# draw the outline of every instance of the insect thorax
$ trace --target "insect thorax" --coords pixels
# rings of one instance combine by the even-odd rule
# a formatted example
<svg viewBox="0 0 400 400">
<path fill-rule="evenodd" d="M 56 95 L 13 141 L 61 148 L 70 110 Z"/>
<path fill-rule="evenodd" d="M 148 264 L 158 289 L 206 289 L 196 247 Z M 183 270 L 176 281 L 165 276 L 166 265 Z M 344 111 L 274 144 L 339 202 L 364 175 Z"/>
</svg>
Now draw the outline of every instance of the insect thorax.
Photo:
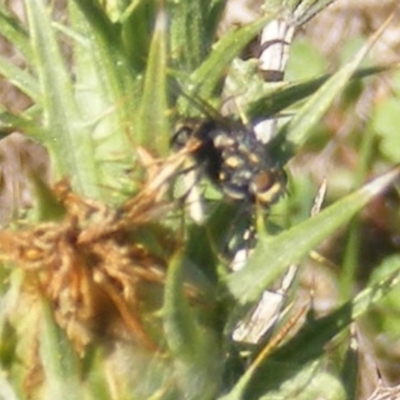
<svg viewBox="0 0 400 400">
<path fill-rule="evenodd" d="M 227 198 L 237 201 L 246 201 L 268 207 L 285 193 L 286 175 L 283 170 L 272 158 L 267 145 L 265 145 L 258 140 L 253 129 L 239 123 L 222 123 L 210 120 L 184 125 L 177 132 L 174 137 L 175 146 L 182 146 L 191 136 L 201 142 L 193 155 L 199 165 L 203 166 L 208 177 L 217 185 Z"/>
</svg>

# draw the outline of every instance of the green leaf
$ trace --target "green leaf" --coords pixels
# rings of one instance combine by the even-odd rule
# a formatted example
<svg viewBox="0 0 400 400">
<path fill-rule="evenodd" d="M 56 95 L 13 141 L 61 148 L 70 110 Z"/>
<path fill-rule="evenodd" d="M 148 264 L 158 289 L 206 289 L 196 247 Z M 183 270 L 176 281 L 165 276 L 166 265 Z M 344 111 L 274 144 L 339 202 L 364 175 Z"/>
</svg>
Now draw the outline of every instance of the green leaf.
<svg viewBox="0 0 400 400">
<path fill-rule="evenodd" d="M 246 268 L 228 276 L 227 283 L 229 290 L 241 305 L 254 303 L 261 295 L 285 270 L 291 264 L 296 263 L 325 238 L 347 221 L 372 198 L 393 182 L 400 175 L 400 167 L 397 167 L 372 181 L 359 190 L 349 195 L 325 209 L 317 215 L 274 237 L 261 238 L 247 264 Z"/>
<path fill-rule="evenodd" d="M 206 60 L 193 72 L 187 82 L 184 86 L 187 91 L 202 99 L 207 100 L 213 95 L 224 74 L 225 70 L 233 59 L 237 56 L 246 44 L 258 33 L 262 26 L 268 22 L 272 17 L 266 16 L 251 24 L 224 35 L 214 46 L 213 50 Z"/>
<path fill-rule="evenodd" d="M 4 5 L 0 5 L 0 34 L 10 42 L 16 50 L 17 50 L 21 53 L 27 63 L 30 64 L 32 57 L 32 52 L 31 47 L 29 41 L 29 37 L 27 32 L 18 19 L 14 17 Z"/>
<path fill-rule="evenodd" d="M 344 400 L 348 398 L 339 379 L 331 374 L 321 371 L 324 367 L 318 362 L 314 362 L 305 365 L 301 370 L 290 379 L 283 383 L 281 387 L 278 390 L 270 392 L 260 398 L 260 400 L 276 400 L 285 399 L 308 400 L 313 400 L 321 398 L 328 400 Z"/>
<path fill-rule="evenodd" d="M 132 121 L 137 109 L 138 104 L 136 96 L 139 86 L 140 76 L 134 74 L 137 72 L 129 62 L 128 55 L 121 36 L 121 26 L 118 24 L 113 24 L 99 5 L 91 0 L 73 0 L 76 6 L 82 13 L 86 22 L 91 26 L 87 31 L 90 35 L 92 45 L 95 45 L 95 57 L 94 61 L 100 65 L 100 82 L 106 87 L 112 101 L 111 105 L 114 107 L 118 116 L 118 126 L 115 127 L 119 135 L 127 140 L 132 139 L 135 130 Z M 126 142 L 126 148 L 130 147 L 128 142 Z M 139 56 L 143 56 L 141 52 Z"/>
<path fill-rule="evenodd" d="M 132 166 L 133 150 L 132 142 L 127 134 L 132 128 L 134 118 L 126 119 L 126 115 L 131 107 L 130 102 L 121 91 L 120 83 L 115 83 L 118 66 L 112 65 L 113 61 L 103 56 L 104 51 L 99 42 L 91 24 L 89 24 L 84 14 L 71 1 L 69 11 L 69 18 L 74 30 L 70 35 L 73 39 L 72 45 L 75 77 L 75 96 L 80 112 L 82 120 L 86 122 L 85 127 L 90 130 L 93 141 L 94 156 L 98 164 L 98 172 L 102 187 L 111 188 L 114 194 L 121 196 L 122 189 L 126 189 L 130 183 L 125 178 L 125 171 Z M 125 73 L 125 79 L 129 79 Z"/>
<path fill-rule="evenodd" d="M 209 0 L 193 0 L 189 2 L 185 1 L 168 1 L 171 22 L 170 29 L 171 57 L 175 65 L 182 71 L 192 71 L 199 66 L 209 52 L 214 39 L 215 31 L 225 4 L 226 0 L 211 1 Z"/>
<path fill-rule="evenodd" d="M 301 100 L 315 93 L 325 82 L 333 76 L 330 75 L 325 75 L 317 78 L 309 79 L 302 81 L 289 82 L 280 84 L 277 88 L 268 90 L 268 86 L 266 86 L 266 93 L 261 95 L 257 100 L 250 103 L 246 109 L 246 114 L 250 120 L 258 119 L 263 117 L 272 116 Z M 359 79 L 386 71 L 391 67 L 381 66 L 375 66 L 377 67 L 365 68 L 357 70 L 352 77 L 352 79 Z"/>
<path fill-rule="evenodd" d="M 158 9 L 160 8 L 161 2 L 153 0 L 136 0 L 130 4 L 121 16 L 121 36 L 125 53 L 129 61 L 131 70 L 137 74 L 141 74 L 145 73 L 151 40 Z"/>
<path fill-rule="evenodd" d="M 281 134 L 290 145 L 297 148 L 303 144 L 308 138 L 312 132 L 312 130 L 319 122 L 332 103 L 335 97 L 342 92 L 347 83 L 356 72 L 358 67 L 378 36 L 381 32 L 380 29 L 358 53 L 353 60 L 348 63 L 324 83 L 320 89 L 311 97 L 289 122 L 283 128 Z"/>
<path fill-rule="evenodd" d="M 89 364 L 88 367 L 87 376 L 86 380 L 89 391 L 93 400 L 108 400 L 113 397 L 110 392 L 110 388 L 107 379 L 107 362 L 105 355 L 101 353 L 100 349 L 98 347 L 92 350 L 94 354 L 90 354 L 90 360 L 84 360 Z"/>
<path fill-rule="evenodd" d="M 372 305 L 377 303 L 383 299 L 399 282 L 399 267 L 395 272 L 391 272 L 379 281 L 369 286 L 358 294 L 353 300 L 346 303 L 338 309 L 325 317 L 315 320 L 310 321 L 299 331 L 297 335 L 281 348 L 276 351 L 273 355 L 273 359 L 283 361 L 295 360 L 299 365 L 323 354 L 325 344 L 349 325 L 349 324 L 369 310 Z"/>
<path fill-rule="evenodd" d="M 0 129 L 8 130 L 9 131 L 18 130 L 37 140 L 39 140 L 47 135 L 46 129 L 41 127 L 35 122 L 21 114 L 15 114 L 6 110 L 0 105 Z"/>
<path fill-rule="evenodd" d="M 40 339 L 40 354 L 45 377 L 45 385 L 48 399 L 80 400 L 84 398 L 83 388 L 80 383 L 79 374 L 79 357 L 73 349 L 68 339 L 63 331 L 57 326 L 50 309 L 50 306 L 43 301 L 43 317 L 41 334 Z"/>
<path fill-rule="evenodd" d="M 36 204 L 35 212 L 37 216 L 37 220 L 44 221 L 59 221 L 65 216 L 66 212 L 65 208 L 59 201 L 55 196 L 52 190 L 48 186 L 42 179 L 43 178 L 32 173 L 30 177 L 34 187 L 36 196 L 35 198 Z"/>
<path fill-rule="evenodd" d="M 291 381 L 296 375 L 307 369 L 309 365 L 323 356 L 325 352 L 325 347 L 330 340 L 344 329 L 352 322 L 363 314 L 374 304 L 378 302 L 394 289 L 399 282 L 399 269 L 395 273 L 391 273 L 378 282 L 365 289 L 356 296 L 354 300 L 343 305 L 339 309 L 324 317 L 316 320 L 307 320 L 302 329 L 288 342 L 260 364 L 250 366 L 231 391 L 223 400 L 237 400 L 241 399 L 256 400 L 262 395 L 272 390 L 276 390 L 287 382 Z M 305 380 L 304 385 L 309 381 Z"/>
<path fill-rule="evenodd" d="M 361 373 L 361 369 L 359 367 L 359 359 L 360 355 L 358 351 L 358 342 L 356 345 L 355 342 L 357 341 L 357 337 L 351 337 L 349 345 L 347 351 L 346 349 L 345 359 L 343 363 L 343 367 L 341 373 L 341 382 L 342 382 L 347 394 L 346 398 L 356 398 L 358 379 L 359 374 Z"/>
<path fill-rule="evenodd" d="M 379 146 L 380 152 L 389 160 L 396 162 L 400 159 L 400 137 L 398 134 L 397 125 L 398 115 L 400 104 L 400 73 L 398 70 L 393 77 L 393 95 L 387 98 L 382 99 L 376 106 L 373 111 L 372 118 L 372 129 L 380 136 Z"/>
<path fill-rule="evenodd" d="M 37 101 L 40 95 L 39 87 L 37 82 L 32 76 L 32 75 L 25 70 L 18 67 L 11 62 L 4 58 L 0 56 L 0 74 L 16 87 L 28 96 L 34 101 Z"/>
<path fill-rule="evenodd" d="M 228 0 L 210 0 L 209 5 L 207 9 L 207 16 L 205 19 L 205 28 L 203 29 L 204 35 L 208 36 L 209 43 L 212 43 L 215 39 L 215 35 L 219 25 L 223 16 L 224 11 L 227 4 Z"/>
<path fill-rule="evenodd" d="M 85 128 L 80 117 L 77 105 L 75 101 L 71 79 L 59 48 L 56 35 L 52 27 L 50 17 L 43 0 L 32 1 L 26 0 L 25 2 L 34 54 L 34 61 L 41 88 L 41 102 L 43 106 L 46 130 L 42 131 L 47 135 L 41 138 L 52 152 L 55 168 L 58 176 L 67 174 L 71 177 L 74 188 L 79 192 L 88 196 L 100 197 L 100 182 L 98 178 L 98 165 L 94 158 L 92 137 L 89 130 Z"/>
<path fill-rule="evenodd" d="M 165 336 L 174 361 L 175 373 L 180 389 L 183 393 L 182 398 L 203 400 L 213 399 L 221 379 L 220 363 L 221 359 L 217 346 L 216 338 L 209 328 L 200 324 L 194 311 L 189 305 L 183 290 L 183 268 L 184 260 L 181 253 L 174 255 L 169 266 L 165 290 L 164 307 L 163 311 Z"/>
<path fill-rule="evenodd" d="M 156 23 L 148 59 L 144 86 L 143 93 L 138 114 L 137 131 L 136 138 L 139 144 L 143 145 L 152 150 L 159 155 L 165 155 L 169 149 L 169 128 L 167 110 L 168 112 L 166 90 L 166 61 L 167 57 L 166 52 L 167 16 L 165 10 L 160 9 Z"/>
<path fill-rule="evenodd" d="M 183 292 L 182 265 L 183 261 L 181 253 L 173 257 L 169 266 L 165 292 L 164 311 L 164 324 L 169 346 L 172 352 L 181 357 L 191 359 L 196 352 L 197 345 L 200 339 L 198 335 L 198 326 L 194 316 L 191 311 Z"/>
</svg>

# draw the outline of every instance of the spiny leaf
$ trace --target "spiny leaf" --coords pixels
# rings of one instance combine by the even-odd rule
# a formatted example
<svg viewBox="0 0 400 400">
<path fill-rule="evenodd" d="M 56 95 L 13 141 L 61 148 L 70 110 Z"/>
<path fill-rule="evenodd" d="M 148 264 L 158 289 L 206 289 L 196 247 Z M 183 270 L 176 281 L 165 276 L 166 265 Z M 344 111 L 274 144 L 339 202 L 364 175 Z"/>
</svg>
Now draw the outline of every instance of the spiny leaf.
<svg viewBox="0 0 400 400">
<path fill-rule="evenodd" d="M 69 18 L 73 31 L 70 35 L 73 41 L 74 81 L 75 96 L 82 120 L 86 122 L 85 128 L 89 129 L 93 140 L 95 158 L 98 163 L 98 172 L 101 177 L 101 183 L 102 187 L 112 188 L 115 195 L 120 195 L 123 188 L 127 188 L 124 171 L 131 166 L 133 155 L 132 142 L 127 134 L 127 128 L 133 124 L 133 118 L 125 119 L 131 107 L 130 102 L 119 89 L 119 85 L 114 83 L 117 67 L 110 64 L 108 58 L 103 56 L 104 49 L 100 46 L 97 37 L 94 33 L 92 25 L 88 24 L 84 14 L 71 1 L 69 9 Z"/>
<path fill-rule="evenodd" d="M 37 101 L 39 97 L 39 87 L 37 81 L 25 70 L 18 67 L 14 64 L 6 59 L 0 56 L 0 74 L 16 87 L 28 96 L 34 101 Z"/>
<path fill-rule="evenodd" d="M 199 66 L 209 52 L 214 38 L 216 27 L 225 4 L 226 0 L 210 1 L 212 0 L 193 0 L 189 2 L 182 1 L 178 2 L 170 2 L 169 10 L 171 15 L 170 36 L 171 57 L 175 65 L 182 71 L 192 71 Z"/>
<path fill-rule="evenodd" d="M 20 114 L 15 114 L 6 110 L 0 105 L 0 129 L 4 129 L 11 132 L 15 130 L 21 131 L 37 140 L 39 140 L 48 134 L 46 131 L 46 129 L 39 126 L 35 122 Z"/>
<path fill-rule="evenodd" d="M 168 273 L 166 285 L 164 307 L 164 321 L 168 344 L 173 352 L 183 358 L 191 359 L 195 354 L 199 339 L 198 335 L 199 331 L 198 326 L 183 293 L 182 266 L 183 261 L 182 254 L 176 254 L 173 258 L 168 269 Z"/>
<path fill-rule="evenodd" d="M 132 121 L 138 105 L 135 95 L 138 90 L 140 77 L 133 72 L 137 72 L 130 63 L 121 36 L 121 26 L 118 24 L 113 24 L 108 17 L 99 4 L 95 3 L 91 0 L 73 0 L 76 6 L 84 16 L 85 23 L 90 24 L 90 29 L 85 28 L 89 32 L 94 48 L 95 61 L 100 64 L 99 78 L 106 87 L 112 101 L 112 106 L 115 107 L 115 111 L 118 116 L 116 130 L 120 136 L 118 140 L 126 139 L 132 139 L 134 129 Z"/>
<path fill-rule="evenodd" d="M 167 23 L 165 10 L 161 9 L 158 14 L 148 59 L 144 87 L 138 117 L 137 127 L 138 127 L 136 138 L 139 144 L 143 145 L 154 151 L 159 155 L 165 155 L 169 148 L 169 129 L 167 114 L 166 75 L 166 45 Z"/>
<path fill-rule="evenodd" d="M 60 220 L 65 216 L 66 212 L 65 208 L 59 201 L 56 197 L 53 192 L 48 186 L 42 179 L 43 178 L 32 173 L 30 177 L 34 187 L 36 196 L 36 211 L 37 219 L 41 221 L 56 221 Z"/>
<path fill-rule="evenodd" d="M 299 101 L 315 93 L 332 75 L 325 75 L 320 77 L 311 79 L 304 81 L 299 81 L 282 83 L 279 87 L 267 93 L 255 101 L 249 104 L 245 111 L 250 120 L 253 120 L 268 116 L 272 116 Z M 358 79 L 386 71 L 392 67 L 386 66 L 377 66 L 377 67 L 358 69 L 351 79 Z"/>
<path fill-rule="evenodd" d="M 34 54 L 34 60 L 42 91 L 41 100 L 45 117 L 46 130 L 42 131 L 47 135 L 41 138 L 53 153 L 56 170 L 59 175 L 71 174 L 73 185 L 78 192 L 93 197 L 100 197 L 100 183 L 98 179 L 98 167 L 93 154 L 93 142 L 89 131 L 85 129 L 80 117 L 73 93 L 73 86 L 66 66 L 60 51 L 56 36 L 51 24 L 49 15 L 43 0 L 32 1 L 26 0 L 25 2 L 30 29 L 30 33 Z M 84 159 L 84 166 L 81 164 Z"/>
<path fill-rule="evenodd" d="M 221 378 L 220 361 L 221 361 L 214 333 L 198 322 L 194 311 L 189 305 L 183 291 L 182 269 L 184 261 L 182 254 L 178 254 L 173 257 L 169 266 L 165 291 L 164 310 L 164 326 L 167 342 L 174 359 L 175 374 L 178 380 L 178 384 L 183 392 L 183 397 L 189 399 L 213 399 Z"/>
<path fill-rule="evenodd" d="M 356 55 L 353 60 L 343 67 L 336 73 L 310 98 L 283 129 L 281 133 L 285 138 L 287 142 L 291 144 L 294 148 L 301 146 L 307 139 L 318 122 L 328 109 L 335 97 L 342 92 L 347 83 L 356 72 L 360 64 L 374 43 L 382 32 L 383 26 Z"/>
<path fill-rule="evenodd" d="M 319 214 L 272 238 L 261 238 L 249 260 L 246 268 L 230 275 L 227 279 L 228 288 L 241 305 L 255 302 L 266 288 L 270 286 L 284 271 L 289 265 L 297 262 L 325 238 L 347 221 L 371 199 L 394 181 L 400 174 L 399 166 L 374 180 L 359 190 L 347 196 L 324 210 Z"/>
<path fill-rule="evenodd" d="M 43 301 L 43 311 L 44 315 L 41 335 L 40 348 L 40 354 L 45 376 L 46 388 L 48 398 L 56 399 L 56 398 L 68 400 L 76 400 L 84 398 L 82 386 L 79 381 L 79 360 L 78 356 L 72 348 L 64 332 L 57 326 L 50 309 L 50 306 Z"/>
<path fill-rule="evenodd" d="M 378 282 L 360 292 L 353 301 L 348 302 L 332 313 L 320 319 L 307 321 L 301 330 L 287 343 L 254 369 L 251 365 L 229 394 L 225 396 L 222 400 L 239 400 L 243 399 L 254 400 L 271 390 L 276 390 L 286 382 L 292 381 L 293 377 L 305 370 L 313 363 L 324 355 L 326 344 L 352 322 L 367 311 L 371 305 L 375 304 L 396 287 L 400 278 L 399 269 Z"/>
<path fill-rule="evenodd" d="M 26 62 L 30 64 L 32 57 L 32 52 L 31 47 L 29 41 L 29 37 L 26 30 L 22 25 L 18 19 L 13 16 L 3 5 L 0 5 L 0 34 L 10 42 L 23 56 Z"/>
<path fill-rule="evenodd" d="M 236 57 L 243 48 L 259 31 L 264 24 L 268 22 L 272 17 L 266 16 L 255 22 L 223 36 L 215 45 L 213 51 L 209 56 L 191 75 L 186 85 L 186 90 L 205 100 L 209 99 L 214 93 L 218 84 L 223 76 L 225 70 L 234 57 Z"/>
</svg>

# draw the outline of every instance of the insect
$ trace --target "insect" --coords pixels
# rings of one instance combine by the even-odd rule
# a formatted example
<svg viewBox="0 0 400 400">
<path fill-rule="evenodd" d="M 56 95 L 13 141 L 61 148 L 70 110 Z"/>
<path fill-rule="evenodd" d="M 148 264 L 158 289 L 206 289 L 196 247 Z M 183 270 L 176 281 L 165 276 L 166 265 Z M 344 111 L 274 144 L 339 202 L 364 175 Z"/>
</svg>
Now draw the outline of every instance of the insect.
<svg viewBox="0 0 400 400">
<path fill-rule="evenodd" d="M 273 158 L 268 147 L 259 141 L 253 128 L 242 123 L 225 119 L 191 120 L 178 129 L 173 138 L 173 147 L 182 148 L 191 137 L 199 140 L 199 145 L 192 154 L 197 164 L 203 166 L 205 173 L 227 198 L 234 201 L 258 204 L 266 208 L 275 202 L 285 193 L 286 175 L 284 171 Z"/>
</svg>

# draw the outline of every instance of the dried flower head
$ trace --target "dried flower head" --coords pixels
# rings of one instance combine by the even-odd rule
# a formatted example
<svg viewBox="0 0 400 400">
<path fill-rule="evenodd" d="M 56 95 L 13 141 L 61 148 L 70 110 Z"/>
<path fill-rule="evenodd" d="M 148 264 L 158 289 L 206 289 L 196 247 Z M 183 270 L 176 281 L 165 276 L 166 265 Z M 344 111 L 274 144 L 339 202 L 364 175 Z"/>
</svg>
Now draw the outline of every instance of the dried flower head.
<svg viewBox="0 0 400 400">
<path fill-rule="evenodd" d="M 186 149 L 161 162 L 155 161 L 143 149 L 141 156 L 150 173 L 147 181 L 140 192 L 116 209 L 97 201 L 85 198 L 73 192 L 65 179 L 55 186 L 53 193 L 65 210 L 65 214 L 61 221 L 46 222 L 19 230 L 4 230 L 0 232 L 0 253 L 3 258 L 12 261 L 24 269 L 27 283 L 52 304 L 57 322 L 65 330 L 79 352 L 83 352 L 86 345 L 97 337 L 116 335 L 136 340 L 150 350 L 154 350 L 158 347 L 146 331 L 141 314 L 149 307 L 147 294 L 152 287 L 161 288 L 165 278 L 165 271 L 170 256 L 179 244 L 173 237 L 172 232 L 155 221 L 161 210 L 168 206 L 164 196 L 170 180 L 178 171 L 184 160 Z"/>
</svg>

